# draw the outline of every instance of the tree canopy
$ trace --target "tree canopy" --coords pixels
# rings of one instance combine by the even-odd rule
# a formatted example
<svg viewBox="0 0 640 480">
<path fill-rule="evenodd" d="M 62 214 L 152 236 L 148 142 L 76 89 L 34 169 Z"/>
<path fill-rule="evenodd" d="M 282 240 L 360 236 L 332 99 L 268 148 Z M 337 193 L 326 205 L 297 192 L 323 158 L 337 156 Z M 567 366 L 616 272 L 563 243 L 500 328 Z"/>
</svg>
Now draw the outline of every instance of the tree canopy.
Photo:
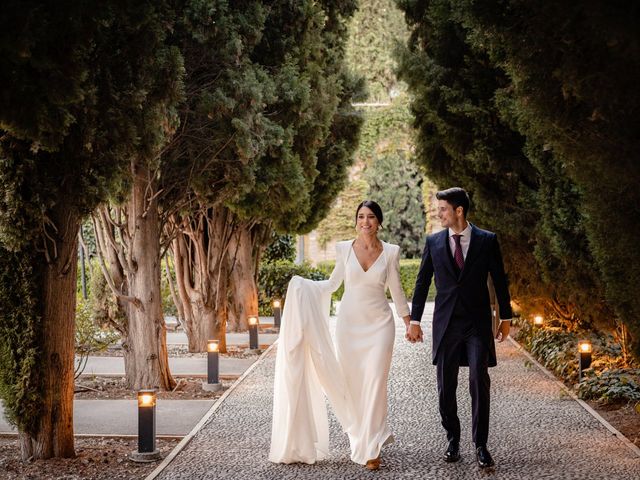
<svg viewBox="0 0 640 480">
<path fill-rule="evenodd" d="M 412 32 L 406 47 L 399 52 L 401 77 L 408 83 L 414 99 L 412 105 L 418 136 L 418 159 L 440 186 L 461 185 L 472 194 L 473 220 L 498 232 L 507 244 L 504 248 L 516 296 L 530 311 L 546 307 L 569 322 L 610 324 L 612 307 L 638 340 L 640 332 L 635 300 L 629 286 L 638 274 L 619 253 L 629 249 L 638 224 L 636 213 L 611 217 L 608 213 L 622 202 L 636 205 L 634 182 L 638 177 L 637 167 L 631 167 L 638 142 L 637 96 L 629 85 L 638 79 L 637 31 L 633 27 L 639 9 L 624 1 L 611 8 L 607 2 L 590 2 L 572 5 L 502 1 L 459 2 L 437 0 L 425 2 L 399 1 Z"/>
</svg>

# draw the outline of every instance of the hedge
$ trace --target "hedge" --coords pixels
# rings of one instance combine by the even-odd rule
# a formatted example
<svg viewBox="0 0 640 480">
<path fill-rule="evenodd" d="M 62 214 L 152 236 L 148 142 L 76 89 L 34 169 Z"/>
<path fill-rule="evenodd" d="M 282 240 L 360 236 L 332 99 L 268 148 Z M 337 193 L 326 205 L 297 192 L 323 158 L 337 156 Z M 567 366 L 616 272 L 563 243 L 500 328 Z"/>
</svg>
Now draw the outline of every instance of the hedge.
<svg viewBox="0 0 640 480">
<path fill-rule="evenodd" d="M 287 260 L 279 260 L 274 262 L 264 263 L 260 265 L 258 280 L 259 302 L 259 315 L 266 316 L 272 315 L 272 311 L 271 301 L 277 298 L 284 299 L 288 284 L 292 277 L 296 275 L 313 280 L 323 280 L 329 278 L 324 272 L 306 263 L 299 265 Z"/>
</svg>

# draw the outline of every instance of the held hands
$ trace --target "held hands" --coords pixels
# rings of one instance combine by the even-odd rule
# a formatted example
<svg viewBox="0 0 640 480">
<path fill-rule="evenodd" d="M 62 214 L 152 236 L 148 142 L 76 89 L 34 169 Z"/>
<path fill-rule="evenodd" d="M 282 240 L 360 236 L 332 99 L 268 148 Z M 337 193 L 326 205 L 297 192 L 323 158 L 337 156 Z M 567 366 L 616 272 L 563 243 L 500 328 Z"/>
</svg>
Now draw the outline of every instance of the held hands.
<svg viewBox="0 0 640 480">
<path fill-rule="evenodd" d="M 406 316 L 403 318 L 406 328 L 406 332 L 405 337 L 409 342 L 414 343 L 419 342 L 423 342 L 423 333 L 420 325 L 410 325 L 410 316 Z"/>
</svg>

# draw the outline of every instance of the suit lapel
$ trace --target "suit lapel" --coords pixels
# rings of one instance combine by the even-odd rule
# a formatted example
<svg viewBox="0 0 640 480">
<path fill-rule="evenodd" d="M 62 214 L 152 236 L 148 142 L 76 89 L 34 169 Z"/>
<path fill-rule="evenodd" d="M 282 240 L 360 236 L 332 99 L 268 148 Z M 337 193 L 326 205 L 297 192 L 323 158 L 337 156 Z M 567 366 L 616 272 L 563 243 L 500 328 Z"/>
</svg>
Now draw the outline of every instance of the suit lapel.
<svg viewBox="0 0 640 480">
<path fill-rule="evenodd" d="M 472 224 L 470 224 L 471 228 L 470 240 L 469 249 L 466 256 L 463 269 L 461 273 L 461 278 L 468 271 L 470 266 L 477 257 L 483 238 L 479 233 L 477 228 Z"/>
<path fill-rule="evenodd" d="M 438 247 L 441 253 L 445 258 L 444 263 L 451 274 L 456 279 L 458 276 L 456 269 L 454 266 L 452 253 L 450 248 L 449 241 L 448 229 L 444 229 L 441 233 L 440 237 L 438 241 L 439 246 Z"/>
</svg>

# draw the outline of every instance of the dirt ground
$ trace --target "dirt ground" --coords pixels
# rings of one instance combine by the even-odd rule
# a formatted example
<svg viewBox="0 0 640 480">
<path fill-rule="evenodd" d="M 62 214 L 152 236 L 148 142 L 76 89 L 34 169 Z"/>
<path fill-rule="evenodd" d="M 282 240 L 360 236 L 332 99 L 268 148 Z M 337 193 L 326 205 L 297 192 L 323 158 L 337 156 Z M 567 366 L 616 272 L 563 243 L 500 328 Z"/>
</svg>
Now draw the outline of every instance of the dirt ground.
<svg viewBox="0 0 640 480">
<path fill-rule="evenodd" d="M 94 377 L 82 377 L 76 380 L 75 387 L 75 399 L 136 399 L 136 392 L 126 388 L 123 377 L 106 377 L 96 376 Z M 221 380 L 222 386 L 222 390 L 215 392 L 210 392 L 202 390 L 202 383 L 205 378 L 183 377 L 176 378 L 177 385 L 173 391 L 158 391 L 157 395 L 158 399 L 165 400 L 188 400 L 193 399 L 198 400 L 217 399 L 232 385 L 235 380 Z"/>
<path fill-rule="evenodd" d="M 0 479 L 39 480 L 99 480 L 142 479 L 152 471 L 159 464 L 161 460 L 149 463 L 137 463 L 130 460 L 130 453 L 137 450 L 137 439 L 89 437 L 76 437 L 75 444 L 77 458 L 22 461 L 20 457 L 20 451 L 15 437 L 0 437 Z M 180 440 L 159 438 L 156 444 L 164 459 Z"/>
<path fill-rule="evenodd" d="M 194 358 L 205 358 L 208 354 L 205 352 L 190 353 L 186 345 L 177 344 L 167 345 L 168 355 L 170 357 Z M 250 351 L 248 345 L 228 345 L 226 353 L 221 354 L 222 357 L 245 358 L 255 357 L 255 353 Z M 91 353 L 91 356 L 97 356 L 120 357 L 124 356 L 122 348 L 119 344 L 114 344 L 103 350 Z M 267 345 L 260 345 L 263 350 L 267 348 Z"/>
<path fill-rule="evenodd" d="M 628 439 L 637 446 L 640 447 L 640 412 L 630 404 L 599 405 L 595 402 L 587 402 L 590 406 L 614 427 L 624 435 Z"/>
</svg>

